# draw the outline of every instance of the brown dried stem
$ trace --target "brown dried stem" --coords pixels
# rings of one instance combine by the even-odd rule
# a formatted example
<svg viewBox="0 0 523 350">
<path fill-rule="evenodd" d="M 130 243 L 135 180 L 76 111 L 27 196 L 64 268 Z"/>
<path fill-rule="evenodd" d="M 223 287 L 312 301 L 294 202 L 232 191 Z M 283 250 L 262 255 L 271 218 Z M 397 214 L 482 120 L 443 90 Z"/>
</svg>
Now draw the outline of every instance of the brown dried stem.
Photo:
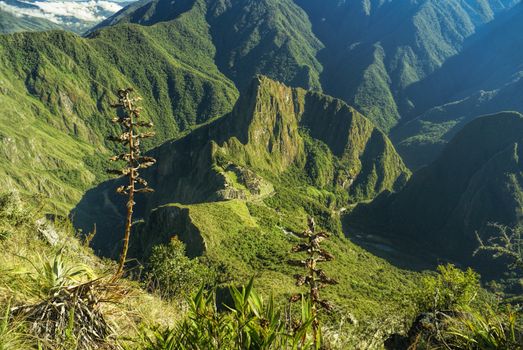
<svg viewBox="0 0 523 350">
<path fill-rule="evenodd" d="M 122 275 L 127 257 L 132 226 L 133 210 L 135 204 L 134 197 L 135 193 L 144 193 L 153 192 L 153 189 L 149 187 L 146 181 L 140 177 L 139 169 L 144 169 L 154 165 L 156 161 L 154 158 L 141 156 L 140 145 L 140 139 L 148 138 L 154 136 L 154 132 L 139 132 L 138 127 L 150 128 L 154 125 L 150 122 L 138 121 L 140 114 L 140 110 L 135 103 L 142 99 L 139 97 L 132 97 L 133 88 L 126 88 L 118 91 L 119 102 L 111 106 L 123 110 L 123 117 L 111 119 L 115 123 L 120 124 L 122 131 L 121 135 L 113 136 L 109 136 L 108 140 L 122 144 L 127 147 L 126 153 L 114 156 L 109 159 L 112 161 L 125 161 L 127 166 L 122 169 L 108 169 L 109 173 L 125 176 L 128 178 L 128 185 L 118 187 L 116 192 L 128 196 L 125 229 L 123 245 L 114 279 L 118 279 Z"/>
<path fill-rule="evenodd" d="M 302 238 L 305 242 L 298 244 L 292 248 L 292 252 L 298 253 L 301 252 L 306 252 L 308 256 L 305 260 L 292 260 L 288 263 L 292 265 L 305 267 L 307 271 L 306 275 L 296 274 L 295 277 L 297 286 L 307 285 L 308 289 L 308 293 L 311 304 L 311 311 L 313 320 L 312 325 L 314 348 L 318 349 L 319 320 L 318 322 L 317 315 L 319 308 L 332 311 L 333 307 L 329 301 L 320 299 L 320 289 L 328 285 L 333 285 L 339 282 L 327 276 L 324 271 L 318 268 L 316 264 L 334 259 L 333 255 L 320 247 L 320 243 L 330 236 L 327 232 L 316 232 L 316 226 L 313 218 L 308 218 L 308 229 L 302 233 L 296 234 L 298 237 Z M 295 302 L 301 300 L 301 295 L 292 295 L 290 301 Z"/>
</svg>

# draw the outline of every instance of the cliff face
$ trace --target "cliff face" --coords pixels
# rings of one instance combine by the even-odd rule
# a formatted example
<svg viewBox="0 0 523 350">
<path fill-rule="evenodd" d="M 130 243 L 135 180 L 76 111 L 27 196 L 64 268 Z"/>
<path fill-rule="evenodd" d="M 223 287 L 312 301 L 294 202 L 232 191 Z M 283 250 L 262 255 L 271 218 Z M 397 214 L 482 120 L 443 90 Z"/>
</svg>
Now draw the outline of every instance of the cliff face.
<svg viewBox="0 0 523 350">
<path fill-rule="evenodd" d="M 340 101 L 324 95 L 299 89 L 294 89 L 259 75 L 240 98 L 232 112 L 216 121 L 200 128 L 178 140 L 164 144 L 151 152 L 159 163 L 144 174 L 156 192 L 139 200 L 138 216 L 147 217 L 154 208 L 170 203 L 183 203 L 188 204 L 233 199 L 248 200 L 260 200 L 272 196 L 285 177 L 294 177 L 292 188 L 308 187 L 331 193 L 333 197 L 341 195 L 350 200 L 370 199 L 384 190 L 395 190 L 402 186 L 410 174 L 386 136 L 374 127 L 372 123 L 352 108 Z M 123 207 L 112 193 L 115 185 L 114 180 L 88 192 L 75 211 L 75 218 L 80 227 L 98 216 L 92 212 L 103 212 L 111 208 Z M 102 194 L 108 201 L 100 207 L 94 199 Z"/>
</svg>

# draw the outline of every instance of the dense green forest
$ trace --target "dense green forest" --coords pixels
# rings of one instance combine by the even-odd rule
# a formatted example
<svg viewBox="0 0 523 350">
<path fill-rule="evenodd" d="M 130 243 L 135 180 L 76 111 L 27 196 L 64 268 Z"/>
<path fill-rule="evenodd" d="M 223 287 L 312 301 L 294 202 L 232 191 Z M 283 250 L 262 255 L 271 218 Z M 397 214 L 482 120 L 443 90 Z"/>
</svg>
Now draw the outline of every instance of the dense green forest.
<svg viewBox="0 0 523 350">
<path fill-rule="evenodd" d="M 523 139 L 522 35 L 523 4 L 516 0 L 321 0 L 144 0 L 132 3 L 81 35 L 61 30 L 45 20 L 33 21 L 0 11 L 0 32 L 19 32 L 0 35 L 0 349 L 82 349 L 523 349 L 523 175 L 521 143 Z"/>
</svg>

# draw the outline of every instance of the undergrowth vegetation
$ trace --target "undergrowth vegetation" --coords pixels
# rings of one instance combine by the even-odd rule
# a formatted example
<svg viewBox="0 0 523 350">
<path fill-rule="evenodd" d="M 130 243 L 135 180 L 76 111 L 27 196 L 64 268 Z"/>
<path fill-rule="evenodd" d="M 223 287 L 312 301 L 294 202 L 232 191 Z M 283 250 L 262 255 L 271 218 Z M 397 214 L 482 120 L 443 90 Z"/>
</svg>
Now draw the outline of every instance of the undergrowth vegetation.
<svg viewBox="0 0 523 350">
<path fill-rule="evenodd" d="M 41 349 L 78 349 L 119 348 L 125 344 L 126 339 L 136 337 L 142 324 L 156 323 L 166 326 L 175 323 L 179 316 L 176 304 L 149 295 L 140 289 L 137 283 L 126 280 L 115 286 L 108 282 L 109 271 L 114 270 L 114 263 L 98 259 L 77 237 L 70 223 L 65 219 L 57 217 L 52 220 L 46 220 L 36 197 L 22 197 L 16 192 L 0 193 L 0 231 L 8 233 L 0 241 L 0 332 L 0 350 Z"/>
<path fill-rule="evenodd" d="M 326 271 L 334 277 L 341 277 L 340 283 L 322 291 L 334 306 L 331 313 L 316 316 L 310 298 L 300 298 L 300 303 L 292 304 L 285 300 L 273 281 L 261 275 L 239 288 L 237 282 L 218 285 L 215 281 L 219 273 L 208 267 L 210 257 L 199 259 L 187 257 L 184 244 L 176 239 L 153 248 L 138 283 L 124 278 L 113 284 L 109 277 L 116 267 L 114 262 L 101 260 L 77 237 L 69 222 L 58 217 L 45 219 L 38 205 L 29 205 L 35 198 L 21 198 L 17 193 L 0 194 L 0 230 L 6 233 L 0 241 L 0 305 L 0 349 L 124 349 L 128 350 L 215 349 L 361 349 L 440 349 L 522 349 L 522 315 L 520 306 L 508 304 L 482 288 L 479 276 L 471 270 L 461 270 L 451 265 L 441 266 L 436 273 L 425 273 L 397 295 L 381 294 L 381 304 L 373 304 L 373 282 L 366 286 L 360 285 L 365 279 L 358 277 L 358 270 L 372 280 L 370 265 L 359 265 L 357 260 L 351 262 L 347 260 L 348 251 L 341 251 L 339 243 L 327 242 L 325 247 L 339 259 L 325 265 Z M 251 202 L 249 209 L 257 215 L 263 227 L 271 227 L 272 209 Z M 377 307 L 388 308 L 394 299 L 403 299 L 404 314 L 390 310 L 388 317 L 380 316 Z M 338 271 L 351 268 L 355 275 L 348 281 Z M 313 327 L 317 316 L 320 335 L 315 346 Z M 289 251 L 297 241 L 292 239 L 281 246 Z M 251 267 L 261 271 L 268 267 L 255 264 Z M 361 288 L 368 291 L 364 301 Z M 350 286 L 344 294 L 342 286 Z M 292 276 L 293 268 L 285 272 Z M 261 241 L 263 247 L 269 242 Z M 253 260 L 264 258 L 253 256 Z"/>
</svg>

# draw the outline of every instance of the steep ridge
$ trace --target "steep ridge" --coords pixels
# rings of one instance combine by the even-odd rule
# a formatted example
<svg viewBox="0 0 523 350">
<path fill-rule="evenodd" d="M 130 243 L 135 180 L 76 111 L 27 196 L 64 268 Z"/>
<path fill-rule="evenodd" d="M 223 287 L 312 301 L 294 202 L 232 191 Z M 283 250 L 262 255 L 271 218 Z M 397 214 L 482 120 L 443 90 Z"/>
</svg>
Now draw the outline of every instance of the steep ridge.
<svg viewBox="0 0 523 350">
<path fill-rule="evenodd" d="M 213 37 L 213 41 L 217 49 L 216 61 L 221 71 L 237 83 L 240 90 L 248 85 L 255 74 L 263 74 L 292 86 L 297 86 L 309 89 L 321 90 L 320 77 L 322 67 L 316 57 L 318 52 L 323 46 L 313 33 L 306 13 L 291 0 L 246 0 L 224 1 L 207 0 L 208 8 L 207 18 Z"/>
<path fill-rule="evenodd" d="M 335 0 L 318 1 L 314 0 L 236 0 L 232 1 L 218 0 L 150 0 L 134 4 L 102 23 L 100 27 L 132 22 L 148 25 L 167 23 L 192 6 L 205 8 L 205 21 L 211 33 L 216 51 L 215 61 L 222 72 L 235 82 L 240 89 L 244 89 L 253 75 L 260 73 L 292 86 L 317 89 L 344 100 L 359 109 L 383 130 L 388 131 L 403 119 L 415 117 L 416 108 L 405 91 L 409 86 L 424 79 L 436 70 L 451 57 L 461 52 L 466 40 L 480 28 L 519 2 L 519 0 L 484 0 L 476 2 L 461 0 L 440 1 L 436 0 L 408 1 L 351 0 L 342 2 Z"/>
<path fill-rule="evenodd" d="M 523 131 L 523 116 L 515 112 L 506 112 L 475 119 L 455 136 L 435 162 L 415 173 L 402 192 L 381 198 L 368 206 L 362 205 L 349 215 L 347 223 L 361 224 L 361 218 L 369 227 L 412 241 L 430 248 L 430 251 L 450 256 L 468 263 L 477 244 L 475 233 L 485 234 L 486 225 L 491 221 L 511 226 L 521 224 L 523 217 L 523 183 L 521 157 L 521 146 Z"/>
<path fill-rule="evenodd" d="M 315 56 L 322 45 L 312 32 L 307 16 L 292 0 L 236 0 L 232 1 L 216 0 L 152 0 L 139 2 L 130 6 L 103 22 L 92 31 L 105 26 L 127 23 L 134 23 L 149 25 L 173 20 L 183 12 L 194 6 L 206 9 L 200 20 L 208 25 L 216 51 L 215 60 L 220 70 L 236 83 L 239 89 L 246 89 L 253 76 L 260 73 L 293 86 L 308 88 L 322 89 L 318 78 L 322 68 Z"/>
<path fill-rule="evenodd" d="M 146 218 L 152 210 L 159 206 L 171 203 L 196 203 L 235 199 L 258 201 L 280 196 L 287 200 L 298 197 L 335 209 L 337 205 L 372 198 L 384 190 L 398 190 L 410 175 L 388 138 L 368 120 L 356 111 L 339 100 L 313 92 L 290 88 L 262 76 L 256 78 L 239 100 L 232 113 L 208 125 L 198 129 L 181 139 L 164 144 L 150 153 L 158 159 L 158 164 L 145 175 L 152 187 L 159 190 L 155 193 L 139 200 L 143 205 L 138 211 L 138 215 Z M 86 194 L 73 213 L 76 225 L 86 230 L 97 221 L 98 234 L 94 242 L 98 249 L 113 245 L 119 238 L 107 233 L 114 230 L 115 222 L 121 222 L 121 214 L 113 208 L 124 208 L 121 202 L 113 195 L 117 180 L 102 185 Z M 99 198 L 106 198 L 101 204 Z"/>
<path fill-rule="evenodd" d="M 214 49 L 208 31 L 198 21 L 198 8 L 194 8 L 167 26 L 144 27 L 136 25 L 125 25 L 104 29 L 89 38 L 82 38 L 67 32 L 24 33 L 0 36 L 1 115 L 8 120 L 14 116 L 18 122 L 33 127 L 31 120 L 38 120 L 46 131 L 36 130 L 31 133 L 10 132 L 10 122 L 2 123 L 0 131 L 17 151 L 18 159 L 34 158 L 40 175 L 33 183 L 22 180 L 31 177 L 31 167 L 20 161 L 14 161 L 12 156 L 4 155 L 0 163 L 5 164 L 6 176 L 1 183 L 30 192 L 38 188 L 53 201 L 55 189 L 74 187 L 74 194 L 60 196 L 68 210 L 80 197 L 81 191 L 103 179 L 105 159 L 109 151 L 105 138 L 114 127 L 109 120 L 114 112 L 109 106 L 117 89 L 132 85 L 144 99 L 144 112 L 156 125 L 157 137 L 145 147 L 150 148 L 170 139 L 180 136 L 195 126 L 205 123 L 230 111 L 237 96 L 235 85 L 219 72 L 213 61 Z M 77 169 L 83 176 L 70 176 L 64 169 Z M 88 144 L 91 151 L 84 154 L 79 144 Z M 55 167 L 53 162 L 44 159 L 60 159 L 61 166 Z M 64 157 L 63 150 L 71 155 L 73 149 L 78 150 L 73 157 Z M 15 174 L 18 180 L 12 181 Z"/>
<path fill-rule="evenodd" d="M 523 111 L 523 96 L 521 92 L 523 68 L 523 40 L 519 34 L 523 31 L 523 4 L 519 4 L 474 35 L 461 53 L 450 59 L 438 70 L 421 82 L 413 85 L 407 92 L 421 115 L 412 121 L 393 131 L 392 136 L 410 166 L 415 167 L 430 163 L 445 144 L 469 121 L 481 115 L 506 110 Z"/>
<path fill-rule="evenodd" d="M 144 25 L 150 25 L 161 22 L 173 20 L 183 13 L 189 11 L 194 5 L 196 0 L 159 1 L 142 0 L 134 2 L 112 16 L 108 18 L 89 30 L 90 34 L 91 33 L 101 28 L 118 24 L 129 23 L 134 23 Z"/>
<path fill-rule="evenodd" d="M 435 0 L 413 1 L 352 0 L 346 1 L 329 0 L 320 2 L 313 0 L 295 0 L 299 5 L 303 7 L 311 19 L 313 30 L 326 47 L 319 56 L 324 68 L 322 83 L 324 90 L 329 94 L 343 99 L 360 110 L 384 130 L 388 131 L 403 118 L 411 116 L 413 105 L 404 93 L 405 89 L 414 83 L 422 80 L 440 66 L 449 58 L 460 52 L 467 37 L 471 36 L 479 28 L 493 19 L 500 12 L 515 5 L 519 1 L 481 1 L 473 2 L 460 0 L 444 1 Z"/>
</svg>

